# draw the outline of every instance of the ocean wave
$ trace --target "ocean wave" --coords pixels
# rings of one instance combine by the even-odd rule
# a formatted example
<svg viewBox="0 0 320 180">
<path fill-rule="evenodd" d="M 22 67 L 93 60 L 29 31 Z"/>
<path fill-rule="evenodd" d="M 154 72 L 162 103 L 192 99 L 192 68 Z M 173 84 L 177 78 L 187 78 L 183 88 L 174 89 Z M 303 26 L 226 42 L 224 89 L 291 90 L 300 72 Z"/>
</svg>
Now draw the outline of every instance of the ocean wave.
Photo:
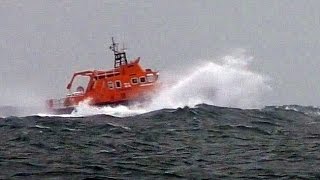
<svg viewBox="0 0 320 180">
<path fill-rule="evenodd" d="M 3 179 L 18 178 L 77 178 L 81 179 L 97 177 L 135 179 L 140 177 L 161 178 L 177 178 L 204 177 L 208 178 L 271 177 L 291 178 L 297 175 L 316 179 L 316 169 L 310 168 L 310 164 L 317 165 L 320 157 L 318 152 L 320 120 L 317 116 L 312 116 L 308 114 L 319 109 L 301 106 L 295 106 L 295 110 L 288 110 L 287 106 L 279 107 L 268 107 L 261 109 L 245 109 L 221 107 L 204 104 L 199 104 L 192 108 L 188 107 L 179 108 L 163 109 L 125 117 L 116 117 L 109 115 L 97 115 L 81 117 L 66 117 L 44 116 L 12 117 L 2 118 L 0 122 L 1 147 L 0 164 L 6 164 L 6 171 L 0 171 Z"/>
</svg>

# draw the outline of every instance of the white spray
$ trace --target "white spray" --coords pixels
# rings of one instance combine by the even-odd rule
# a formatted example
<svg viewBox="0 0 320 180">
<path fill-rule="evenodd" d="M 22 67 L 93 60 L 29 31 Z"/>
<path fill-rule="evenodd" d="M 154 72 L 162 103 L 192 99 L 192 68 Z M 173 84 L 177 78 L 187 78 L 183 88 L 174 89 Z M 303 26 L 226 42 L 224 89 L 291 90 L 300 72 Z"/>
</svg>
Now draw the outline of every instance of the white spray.
<svg viewBox="0 0 320 180">
<path fill-rule="evenodd" d="M 223 57 L 223 63 L 221 64 L 210 62 L 205 63 L 199 67 L 195 67 L 191 73 L 185 74 L 185 78 L 180 79 L 176 84 L 162 91 L 156 97 L 153 101 L 151 108 L 174 108 L 186 106 L 193 107 L 198 104 L 203 103 L 221 106 L 244 108 L 257 108 L 262 107 L 261 100 L 264 95 L 272 89 L 267 83 L 267 78 L 259 74 L 253 72 L 248 69 L 249 62 L 253 59 L 251 57 L 247 58 L 243 56 L 238 57 L 230 56 Z"/>
</svg>

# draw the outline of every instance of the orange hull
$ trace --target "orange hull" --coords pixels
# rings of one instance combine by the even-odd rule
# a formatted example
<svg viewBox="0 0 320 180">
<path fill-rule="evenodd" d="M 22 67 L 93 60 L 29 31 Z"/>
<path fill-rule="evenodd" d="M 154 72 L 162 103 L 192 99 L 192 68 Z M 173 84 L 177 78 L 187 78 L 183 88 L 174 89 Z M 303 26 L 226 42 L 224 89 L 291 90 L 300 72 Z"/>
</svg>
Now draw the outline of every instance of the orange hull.
<svg viewBox="0 0 320 180">
<path fill-rule="evenodd" d="M 139 65 L 140 58 L 128 63 L 126 59 L 126 53 L 118 51 L 115 43 L 113 42 L 112 50 L 114 51 L 115 57 L 115 62 L 114 69 L 107 71 L 102 71 L 98 70 L 77 72 L 73 76 L 67 88 L 70 91 L 73 85 L 73 82 L 77 77 L 82 76 L 88 77 L 89 80 L 86 89 L 79 86 L 75 92 L 70 92 L 65 98 L 59 99 L 51 99 L 47 100 L 47 106 L 49 110 L 58 113 L 69 113 L 83 101 L 88 101 L 89 105 L 99 106 L 103 105 L 124 104 L 133 103 L 139 101 L 143 101 L 147 99 L 155 92 L 157 88 L 158 72 L 155 72 L 150 69 L 144 69 Z"/>
</svg>

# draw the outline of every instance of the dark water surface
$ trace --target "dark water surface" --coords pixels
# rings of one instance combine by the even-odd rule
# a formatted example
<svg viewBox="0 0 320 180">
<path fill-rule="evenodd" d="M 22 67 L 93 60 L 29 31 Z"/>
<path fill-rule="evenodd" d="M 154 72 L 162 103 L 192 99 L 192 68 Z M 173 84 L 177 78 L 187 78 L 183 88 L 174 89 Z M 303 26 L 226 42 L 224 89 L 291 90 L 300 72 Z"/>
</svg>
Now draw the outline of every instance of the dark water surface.
<svg viewBox="0 0 320 180">
<path fill-rule="evenodd" d="M 119 118 L 103 115 L 89 117 L 75 118 L 47 117 L 11 117 L 0 119 L 0 179 L 166 179 L 183 179 L 187 178 L 202 179 L 238 178 L 309 179 L 320 179 L 320 122 L 319 109 L 311 107 L 291 106 L 289 111 L 288 106 L 278 107 L 267 107 L 262 110 L 245 110 L 204 105 L 200 105 L 196 108 L 187 108 L 161 110 L 132 117 Z"/>
</svg>

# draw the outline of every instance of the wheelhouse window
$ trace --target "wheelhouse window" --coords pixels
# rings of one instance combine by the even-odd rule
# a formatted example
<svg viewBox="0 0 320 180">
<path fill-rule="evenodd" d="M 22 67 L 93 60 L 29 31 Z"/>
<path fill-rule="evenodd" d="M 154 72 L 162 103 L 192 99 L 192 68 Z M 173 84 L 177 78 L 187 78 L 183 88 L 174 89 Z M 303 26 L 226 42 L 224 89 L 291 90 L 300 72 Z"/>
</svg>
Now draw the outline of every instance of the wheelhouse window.
<svg viewBox="0 0 320 180">
<path fill-rule="evenodd" d="M 116 83 L 115 84 L 116 88 L 121 88 L 121 82 L 122 81 L 118 80 L 114 82 Z"/>
<path fill-rule="evenodd" d="M 135 85 L 136 84 L 138 83 L 138 78 L 135 77 L 131 79 L 131 84 Z"/>
<path fill-rule="evenodd" d="M 140 83 L 145 83 L 146 82 L 146 78 L 143 76 L 138 79 L 140 79 Z"/>
<path fill-rule="evenodd" d="M 112 81 L 109 81 L 107 84 L 107 85 L 109 89 L 113 89 L 114 87 L 114 85 Z"/>
<path fill-rule="evenodd" d="M 155 80 L 155 78 L 153 74 L 147 74 L 147 81 L 150 82 L 154 82 Z"/>
</svg>

